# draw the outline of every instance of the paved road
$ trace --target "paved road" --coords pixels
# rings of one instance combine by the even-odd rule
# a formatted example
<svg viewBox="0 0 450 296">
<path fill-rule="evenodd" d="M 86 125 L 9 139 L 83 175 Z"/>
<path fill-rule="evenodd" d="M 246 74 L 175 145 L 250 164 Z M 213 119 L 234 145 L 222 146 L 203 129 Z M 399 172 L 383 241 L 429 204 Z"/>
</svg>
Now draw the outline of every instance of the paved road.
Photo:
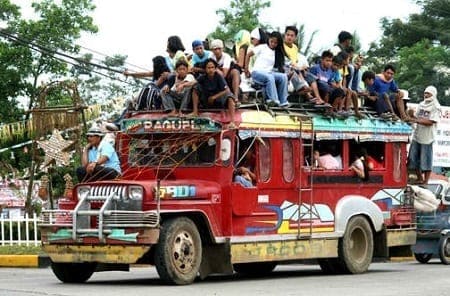
<svg viewBox="0 0 450 296">
<path fill-rule="evenodd" d="M 231 295 L 235 296 L 254 295 L 331 295 L 348 296 L 393 295 L 397 296 L 406 295 L 411 296 L 415 295 L 426 296 L 450 295 L 450 267 L 443 265 L 437 260 L 432 260 L 431 263 L 423 265 L 415 262 L 389 263 L 373 263 L 367 273 L 360 275 L 327 276 L 322 274 L 318 266 L 312 265 L 290 265 L 277 267 L 271 276 L 257 279 L 241 277 L 237 275 L 229 276 L 214 276 L 187 286 L 168 286 L 162 285 L 153 267 L 140 267 L 132 268 L 130 272 L 111 272 L 95 273 L 86 284 L 62 284 L 53 275 L 49 268 L 40 269 L 18 268 L 0 268 L 0 296 L 35 296 L 39 295 L 58 296 L 86 296 L 93 295 L 97 296 L 106 295 L 110 296 L 171 295 L 183 296 L 208 295 Z"/>
</svg>

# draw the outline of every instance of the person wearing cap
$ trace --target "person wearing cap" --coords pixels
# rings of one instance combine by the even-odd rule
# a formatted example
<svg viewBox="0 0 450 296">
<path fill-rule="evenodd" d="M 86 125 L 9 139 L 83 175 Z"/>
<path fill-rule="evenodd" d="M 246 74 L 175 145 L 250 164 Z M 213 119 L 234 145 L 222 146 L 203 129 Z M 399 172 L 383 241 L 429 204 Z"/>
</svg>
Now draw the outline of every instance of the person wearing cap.
<svg viewBox="0 0 450 296">
<path fill-rule="evenodd" d="M 205 72 L 205 62 L 212 56 L 212 52 L 208 50 L 205 50 L 204 47 L 203 42 L 200 40 L 193 40 L 192 45 L 193 53 L 191 61 L 191 71 L 196 77 L 200 74 Z"/>
<path fill-rule="evenodd" d="M 411 123 L 412 122 L 416 123 L 416 127 L 413 133 L 412 141 L 409 149 L 408 158 L 408 168 L 415 170 L 417 177 L 416 184 L 427 184 L 431 174 L 433 157 L 433 143 L 435 139 L 437 128 L 437 124 L 440 117 L 440 105 L 437 96 L 437 89 L 433 86 L 427 86 L 424 92 L 424 100 L 418 104 L 416 111 L 412 115 Z"/>
<path fill-rule="evenodd" d="M 222 75 L 225 79 L 234 96 L 235 104 L 239 97 L 240 75 L 240 71 L 236 68 L 232 66 L 232 60 L 231 56 L 223 51 L 224 45 L 222 40 L 218 39 L 214 39 L 211 43 L 211 48 L 213 53 L 211 58 L 217 62 L 218 66 L 218 73 Z"/>
<path fill-rule="evenodd" d="M 99 127 L 91 127 L 87 133 L 87 139 L 88 143 L 84 148 L 81 159 L 82 166 L 78 167 L 76 171 L 79 182 L 88 182 L 102 180 L 111 180 L 117 178 L 121 175 L 121 170 L 118 156 L 112 145 L 106 141 L 102 141 L 104 134 Z"/>
</svg>

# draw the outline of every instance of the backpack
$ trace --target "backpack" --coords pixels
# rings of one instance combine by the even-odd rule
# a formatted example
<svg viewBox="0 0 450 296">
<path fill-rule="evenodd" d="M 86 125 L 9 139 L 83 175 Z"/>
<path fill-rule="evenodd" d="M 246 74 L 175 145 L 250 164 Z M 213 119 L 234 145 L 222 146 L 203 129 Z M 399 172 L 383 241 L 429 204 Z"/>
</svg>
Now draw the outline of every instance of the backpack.
<svg viewBox="0 0 450 296">
<path fill-rule="evenodd" d="M 152 82 L 151 82 L 141 89 L 136 101 L 136 110 L 141 111 L 146 111 L 150 110 L 161 109 L 162 101 L 160 95 L 160 89 Z"/>
</svg>

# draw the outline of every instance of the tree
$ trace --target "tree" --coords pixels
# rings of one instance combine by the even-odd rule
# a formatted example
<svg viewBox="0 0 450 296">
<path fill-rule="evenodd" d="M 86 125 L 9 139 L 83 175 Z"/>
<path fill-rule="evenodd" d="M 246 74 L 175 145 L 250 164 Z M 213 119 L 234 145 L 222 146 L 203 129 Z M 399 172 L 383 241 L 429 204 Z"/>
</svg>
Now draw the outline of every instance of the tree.
<svg viewBox="0 0 450 296">
<path fill-rule="evenodd" d="M 270 1 L 258 0 L 231 0 L 230 3 L 229 8 L 223 8 L 216 11 L 217 14 L 221 16 L 219 24 L 213 33 L 209 34 L 211 38 L 224 40 L 225 41 L 232 40 L 235 34 L 242 29 L 250 31 L 257 27 L 263 27 L 258 18 L 262 10 L 262 9 L 270 7 Z"/>
<path fill-rule="evenodd" d="M 398 52 L 399 60 L 397 66 L 397 73 L 396 78 L 400 83 L 401 88 L 409 90 L 410 95 L 413 99 L 418 98 L 422 98 L 423 91 L 428 85 L 433 84 L 439 91 L 438 97 L 443 105 L 450 105 L 450 98 L 445 96 L 445 92 L 450 84 L 450 76 L 448 72 L 450 68 L 450 51 L 444 49 L 444 47 L 431 44 L 429 40 L 426 39 L 417 43 L 410 47 L 404 47 Z"/>
<path fill-rule="evenodd" d="M 74 43 L 80 36 L 81 32 L 89 32 L 93 33 L 97 32 L 97 28 L 93 23 L 93 19 L 89 14 L 95 7 L 90 0 L 63 0 L 56 2 L 49 0 L 43 0 L 45 1 L 33 2 L 32 6 L 38 18 L 30 20 L 24 20 L 22 19 L 11 25 L 17 37 L 16 42 L 25 50 L 21 57 L 26 63 L 20 66 L 20 70 L 27 74 L 27 77 L 25 93 L 30 99 L 28 106 L 30 110 L 39 92 L 38 85 L 42 76 L 46 75 L 52 78 L 59 78 L 65 76 L 68 72 L 67 64 L 58 53 L 65 53 L 74 54 L 79 52 L 79 47 Z"/>
<path fill-rule="evenodd" d="M 430 0 L 428 1 L 416 1 L 422 8 L 422 12 L 418 14 L 412 14 L 405 22 L 399 19 L 390 20 L 386 18 L 381 19 L 383 34 L 379 43 L 372 43 L 369 49 L 367 63 L 376 71 L 380 71 L 385 64 L 390 63 L 397 65 L 397 72 L 396 79 L 401 88 L 407 88 L 414 97 L 421 97 L 424 86 L 432 84 L 438 88 L 440 101 L 450 103 L 448 92 L 450 85 L 449 75 L 450 71 L 449 49 L 450 41 L 450 34 L 447 30 L 450 26 L 450 2 L 446 0 Z"/>
<path fill-rule="evenodd" d="M 1 38 L 0 41 L 0 117 L 0 123 L 7 123 L 16 121 L 21 119 L 22 114 L 17 107 L 18 103 L 14 98 L 21 94 L 23 86 L 22 80 L 23 76 L 18 67 L 12 66 L 10 65 L 10 61 L 14 61 L 21 53 L 21 49 L 13 46 L 8 41 Z M 0 0 L 0 21 L 4 22 L 8 25 L 17 20 L 20 16 L 19 8 L 17 5 L 11 4 L 9 0 Z M 9 31 L 5 28 L 0 28 L 0 37 L 4 37 Z"/>
</svg>

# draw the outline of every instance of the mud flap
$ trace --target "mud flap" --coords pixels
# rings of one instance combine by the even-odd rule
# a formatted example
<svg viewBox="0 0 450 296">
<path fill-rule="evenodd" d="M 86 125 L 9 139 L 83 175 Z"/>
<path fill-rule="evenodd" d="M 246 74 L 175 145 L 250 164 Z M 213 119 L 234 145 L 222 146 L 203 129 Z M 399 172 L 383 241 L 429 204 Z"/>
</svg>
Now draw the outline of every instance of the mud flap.
<svg viewBox="0 0 450 296">
<path fill-rule="evenodd" d="M 223 244 L 207 245 L 203 246 L 202 258 L 202 262 L 200 268 L 200 278 L 203 279 L 207 277 L 210 274 L 218 273 L 223 274 L 233 274 L 233 268 L 231 262 L 231 253 L 230 246 L 229 242 Z"/>
</svg>

